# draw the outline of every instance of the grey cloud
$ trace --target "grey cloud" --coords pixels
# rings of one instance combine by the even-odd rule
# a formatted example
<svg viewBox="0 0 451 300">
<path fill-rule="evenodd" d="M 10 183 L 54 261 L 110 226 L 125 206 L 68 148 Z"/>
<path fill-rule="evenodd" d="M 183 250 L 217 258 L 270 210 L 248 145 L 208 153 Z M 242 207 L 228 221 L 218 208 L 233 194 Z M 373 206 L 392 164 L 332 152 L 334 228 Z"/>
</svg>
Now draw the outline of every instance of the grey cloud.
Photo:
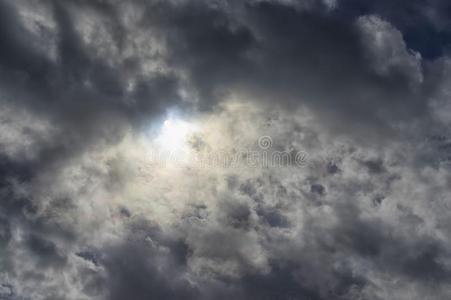
<svg viewBox="0 0 451 300">
<path fill-rule="evenodd" d="M 445 1 L 242 1 L 40 1 L 36 2 L 0 0 L 0 221 L 0 298 L 11 299 L 338 299 L 446 299 L 451 297 L 450 280 L 449 195 L 449 79 L 447 9 Z M 208 168 L 202 171 L 191 165 L 168 171 L 147 160 L 150 153 L 134 139 L 173 108 L 194 116 L 205 115 L 225 125 L 211 128 L 220 143 L 230 142 L 233 148 L 254 147 L 259 135 L 272 136 L 272 150 L 305 151 L 309 154 L 306 166 L 262 167 L 239 169 Z M 238 100 L 240 104 L 258 108 L 257 113 L 247 115 L 242 107 L 228 112 L 227 104 Z M 220 147 L 200 138 L 206 149 Z M 430 49 L 424 32 L 433 32 Z"/>
<path fill-rule="evenodd" d="M 40 159 L 42 161 L 51 156 L 68 155 L 92 143 L 98 143 L 98 139 L 110 144 L 116 142 L 130 126 L 141 126 L 141 120 L 164 113 L 165 109 L 178 101 L 180 97 L 177 91 L 177 80 L 174 76 L 163 74 L 154 74 L 146 79 L 135 73 L 136 87 L 133 91 L 126 91 L 126 82 L 123 76 L 127 68 L 127 61 L 113 66 L 106 60 L 90 53 L 80 33 L 75 27 L 75 16 L 72 10 L 75 4 L 54 2 L 50 7 L 58 32 L 57 47 L 58 59 L 54 62 L 28 45 L 35 37 L 23 27 L 16 5 L 3 1 L 1 9 L 5 17 L 1 21 L 9 23 L 2 27 L 3 32 L 1 38 L 6 46 L 2 48 L 2 71 L 3 100 L 7 103 L 13 99 L 15 104 L 25 107 L 30 113 L 34 113 L 48 119 L 51 125 L 58 133 L 42 151 Z M 104 11 L 113 21 L 117 21 L 114 14 Z M 112 44 L 107 47 L 119 47 L 120 45 Z M 90 5 L 85 4 L 87 12 Z"/>
<path fill-rule="evenodd" d="M 388 130 L 394 120 L 402 121 L 414 118 L 426 118 L 428 114 L 427 101 L 431 94 L 431 89 L 427 73 L 423 73 L 423 62 L 408 51 L 399 31 L 377 16 L 347 19 L 316 9 L 299 10 L 291 6 L 272 2 L 247 3 L 224 10 L 205 5 L 186 3 L 180 5 L 159 3 L 149 8 L 149 20 L 163 20 L 157 24 L 168 37 L 170 63 L 182 68 L 190 74 L 189 78 L 202 100 L 210 102 L 231 93 L 244 93 L 248 99 L 265 100 L 291 107 L 299 105 L 306 105 L 318 111 L 329 123 L 336 119 L 333 125 L 353 131 L 357 124 L 367 130 L 367 134 L 384 128 Z M 369 45 L 376 34 L 386 36 L 377 47 Z M 386 71 L 381 71 L 385 62 L 391 64 Z M 238 11 L 235 18 L 228 13 Z M 360 30 L 363 25 L 368 31 Z M 404 104 L 409 98 L 409 106 Z M 343 118 L 349 121 L 343 124 Z"/>
<path fill-rule="evenodd" d="M 164 299 L 175 299 L 180 298 L 197 299 L 199 294 L 197 287 L 191 285 L 188 278 L 184 278 L 184 274 L 186 266 L 186 258 L 188 254 L 188 248 L 182 241 L 172 240 L 164 235 L 159 229 L 145 224 L 137 224 L 138 228 L 133 228 L 128 239 L 122 244 L 103 250 L 106 251 L 102 263 L 108 271 L 108 277 L 107 281 L 109 294 L 108 299 L 122 299 L 126 298 L 141 299 L 157 298 Z"/>
</svg>

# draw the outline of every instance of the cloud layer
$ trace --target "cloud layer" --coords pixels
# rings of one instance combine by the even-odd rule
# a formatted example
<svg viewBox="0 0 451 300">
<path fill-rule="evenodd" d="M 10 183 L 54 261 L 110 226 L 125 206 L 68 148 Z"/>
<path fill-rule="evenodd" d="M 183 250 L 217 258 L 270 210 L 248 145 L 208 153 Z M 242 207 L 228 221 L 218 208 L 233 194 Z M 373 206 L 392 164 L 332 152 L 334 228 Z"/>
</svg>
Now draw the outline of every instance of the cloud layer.
<svg viewBox="0 0 451 300">
<path fill-rule="evenodd" d="M 244 1 L 72 0 L 62 1 L 0 0 L 0 300 L 39 299 L 341 299 L 451 299 L 450 159 L 449 42 L 449 5 L 444 1 L 328 1 L 250 0 Z M 158 160 L 155 154 L 162 150 L 156 141 L 164 120 L 174 116 L 196 126 L 186 143 L 187 151 L 181 160 Z M 266 164 L 269 155 L 286 155 L 278 164 Z M 302 164 L 292 158 L 302 153 Z M 269 144 L 258 144 L 264 136 Z"/>
</svg>

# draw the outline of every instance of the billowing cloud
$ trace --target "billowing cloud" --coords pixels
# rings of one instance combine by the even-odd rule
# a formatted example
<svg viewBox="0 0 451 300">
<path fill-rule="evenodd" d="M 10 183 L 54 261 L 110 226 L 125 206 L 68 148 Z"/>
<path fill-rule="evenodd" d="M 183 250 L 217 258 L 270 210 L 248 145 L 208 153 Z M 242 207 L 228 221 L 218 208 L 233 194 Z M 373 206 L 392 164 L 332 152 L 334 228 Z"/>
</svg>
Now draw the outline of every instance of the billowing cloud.
<svg viewBox="0 0 451 300">
<path fill-rule="evenodd" d="M 308 1 L 256 0 L 240 1 L 142 0 L 126 1 L 20 1 L 0 0 L 0 299 L 294 299 L 447 299 L 451 297 L 450 183 L 449 52 L 448 4 L 443 1 Z"/>
</svg>

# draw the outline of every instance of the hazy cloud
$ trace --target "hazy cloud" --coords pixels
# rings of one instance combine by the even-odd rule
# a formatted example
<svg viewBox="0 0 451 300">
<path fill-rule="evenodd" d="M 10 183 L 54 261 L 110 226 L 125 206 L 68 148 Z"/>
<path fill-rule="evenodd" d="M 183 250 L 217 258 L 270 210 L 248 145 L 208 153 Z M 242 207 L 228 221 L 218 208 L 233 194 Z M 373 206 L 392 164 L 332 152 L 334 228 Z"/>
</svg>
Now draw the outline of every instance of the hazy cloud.
<svg viewBox="0 0 451 300">
<path fill-rule="evenodd" d="M 449 48 L 449 5 L 444 1 L 309 1 L 256 0 L 240 1 L 99 1 L 20 1 L 0 0 L 0 299 L 319 299 L 446 299 L 451 297 L 450 187 Z M 302 152 L 305 162 L 266 165 L 270 153 L 286 154 L 290 159 Z M 156 142 L 165 125 L 171 136 Z M 158 157 L 163 150 L 179 157 Z M 183 133 L 190 139 L 172 142 Z"/>
</svg>

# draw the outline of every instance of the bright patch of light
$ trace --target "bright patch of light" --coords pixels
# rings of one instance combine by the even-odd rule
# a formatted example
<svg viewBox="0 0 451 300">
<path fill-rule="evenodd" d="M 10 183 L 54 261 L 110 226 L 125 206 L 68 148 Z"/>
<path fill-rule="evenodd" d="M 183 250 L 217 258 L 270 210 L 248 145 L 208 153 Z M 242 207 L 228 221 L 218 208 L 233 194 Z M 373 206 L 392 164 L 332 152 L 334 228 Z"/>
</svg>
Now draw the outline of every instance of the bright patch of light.
<svg viewBox="0 0 451 300">
<path fill-rule="evenodd" d="M 163 124 L 160 132 L 155 141 L 159 149 L 166 151 L 169 154 L 174 154 L 181 153 L 189 151 L 189 138 L 198 130 L 196 125 L 176 118 L 170 118 L 165 120 Z"/>
</svg>

